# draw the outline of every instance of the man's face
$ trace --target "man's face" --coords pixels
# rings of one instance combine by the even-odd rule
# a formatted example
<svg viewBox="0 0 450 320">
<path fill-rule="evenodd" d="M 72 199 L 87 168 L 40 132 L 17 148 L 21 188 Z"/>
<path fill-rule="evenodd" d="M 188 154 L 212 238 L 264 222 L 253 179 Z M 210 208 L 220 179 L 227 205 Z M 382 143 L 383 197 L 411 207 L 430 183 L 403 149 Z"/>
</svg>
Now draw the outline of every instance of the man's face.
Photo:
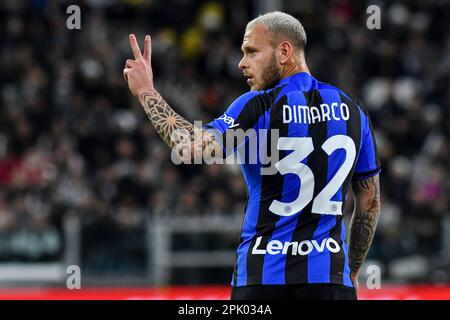
<svg viewBox="0 0 450 320">
<path fill-rule="evenodd" d="M 242 69 L 244 75 L 247 79 L 247 83 L 249 84 L 251 91 L 262 90 L 274 87 L 281 79 L 281 72 L 279 63 L 277 61 L 276 52 L 270 41 L 270 36 L 265 26 L 261 25 L 256 25 L 245 33 L 241 49 L 243 53 L 243 57 L 239 64 L 239 68 Z"/>
</svg>

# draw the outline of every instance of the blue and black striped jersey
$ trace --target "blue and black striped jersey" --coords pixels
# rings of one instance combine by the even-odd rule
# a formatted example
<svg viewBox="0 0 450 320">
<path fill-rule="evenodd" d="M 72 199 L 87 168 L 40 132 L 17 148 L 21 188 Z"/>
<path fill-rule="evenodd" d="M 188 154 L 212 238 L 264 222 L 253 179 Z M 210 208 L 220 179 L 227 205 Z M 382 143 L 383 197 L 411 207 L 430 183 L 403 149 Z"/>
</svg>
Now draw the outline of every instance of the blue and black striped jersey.
<svg viewBox="0 0 450 320">
<path fill-rule="evenodd" d="M 224 148 L 224 155 L 228 154 L 226 133 L 236 129 L 260 131 L 265 130 L 265 135 L 257 135 L 257 161 L 253 163 L 244 162 L 241 166 L 248 190 L 248 199 L 232 281 L 233 286 L 282 284 L 333 283 L 352 286 L 343 218 L 343 209 L 351 179 L 362 179 L 378 174 L 380 170 L 375 141 L 368 113 L 359 100 L 354 99 L 336 87 L 320 82 L 307 73 L 298 73 L 282 80 L 272 89 L 245 93 L 234 101 L 224 115 L 205 126 L 219 138 Z M 277 152 L 276 163 L 265 162 L 265 156 L 273 159 L 275 154 L 272 150 Z M 263 171 L 270 166 L 274 167 L 273 173 Z"/>
</svg>

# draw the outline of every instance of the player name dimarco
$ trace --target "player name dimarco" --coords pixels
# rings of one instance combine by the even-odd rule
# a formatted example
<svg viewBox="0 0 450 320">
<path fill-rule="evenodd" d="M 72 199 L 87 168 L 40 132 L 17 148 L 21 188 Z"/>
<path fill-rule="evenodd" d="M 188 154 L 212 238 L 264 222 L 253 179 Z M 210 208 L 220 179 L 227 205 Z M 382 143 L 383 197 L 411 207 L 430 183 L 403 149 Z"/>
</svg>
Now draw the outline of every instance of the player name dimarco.
<svg viewBox="0 0 450 320">
<path fill-rule="evenodd" d="M 349 107 L 344 103 L 337 104 L 339 103 L 334 102 L 330 105 L 324 103 L 319 105 L 318 107 L 314 106 L 294 105 L 283 105 L 283 123 L 296 123 L 313 124 L 319 122 L 335 120 L 336 121 L 346 121 L 349 119 L 350 115 Z"/>
</svg>

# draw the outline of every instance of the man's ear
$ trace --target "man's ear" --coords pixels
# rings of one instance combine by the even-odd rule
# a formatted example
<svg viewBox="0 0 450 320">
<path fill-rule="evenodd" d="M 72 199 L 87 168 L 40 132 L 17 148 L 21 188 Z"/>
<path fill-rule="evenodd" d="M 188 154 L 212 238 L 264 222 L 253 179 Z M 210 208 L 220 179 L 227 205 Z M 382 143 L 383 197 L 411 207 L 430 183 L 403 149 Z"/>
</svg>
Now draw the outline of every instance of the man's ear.
<svg viewBox="0 0 450 320">
<path fill-rule="evenodd" d="M 293 53 L 293 48 L 292 44 L 286 41 L 282 42 L 281 42 L 279 46 L 280 58 L 280 64 L 283 65 L 287 63 L 291 58 Z"/>
</svg>

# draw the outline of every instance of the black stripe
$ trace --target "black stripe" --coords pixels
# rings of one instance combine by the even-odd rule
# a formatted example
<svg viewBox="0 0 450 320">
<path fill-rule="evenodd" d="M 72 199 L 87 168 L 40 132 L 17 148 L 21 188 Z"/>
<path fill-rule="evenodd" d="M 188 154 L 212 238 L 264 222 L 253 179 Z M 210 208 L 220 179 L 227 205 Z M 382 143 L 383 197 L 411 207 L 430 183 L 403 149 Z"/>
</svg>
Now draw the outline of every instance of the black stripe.
<svg viewBox="0 0 450 320">
<path fill-rule="evenodd" d="M 249 102 L 244 106 L 243 110 L 240 114 L 236 120 L 236 123 L 245 124 L 243 129 L 247 129 L 248 126 L 254 126 L 257 122 L 260 116 L 265 112 L 271 107 L 278 96 L 280 92 L 285 86 L 281 86 L 274 89 L 263 95 L 258 95 L 249 100 Z M 238 258 L 236 253 L 236 262 L 234 267 L 234 271 L 233 278 L 236 285 L 237 283 L 238 265 L 237 258 Z M 251 267 L 250 269 L 247 264 L 247 278 L 252 277 L 253 273 Z M 248 204 L 248 198 L 247 201 L 244 212 L 246 213 Z M 239 243 L 242 243 L 242 231 Z M 249 250 L 254 246 L 250 245 Z M 245 159 L 249 159 L 247 155 Z M 235 141 L 236 144 L 240 142 Z"/>
<path fill-rule="evenodd" d="M 361 99 L 357 97 L 350 96 L 354 102 L 355 100 L 357 105 L 361 110 L 367 117 L 369 125 L 371 135 L 373 140 L 375 152 L 375 159 L 377 168 L 379 168 L 375 170 L 379 170 L 379 169 L 381 166 L 377 150 L 377 145 L 372 124 L 369 113 Z M 373 171 L 372 174 L 374 173 Z"/>
<path fill-rule="evenodd" d="M 233 272 L 233 282 L 235 286 L 237 286 L 238 280 L 237 276 L 238 274 L 238 251 L 236 251 L 236 257 Z M 243 226 L 244 221 L 245 219 L 245 215 L 247 211 L 249 196 L 247 196 L 247 200 L 245 205 L 244 212 L 243 220 L 242 225 Z M 241 231 L 239 240 L 239 244 L 241 244 L 243 242 L 242 233 L 242 229 L 241 227 Z"/>
<path fill-rule="evenodd" d="M 276 224 L 280 217 L 269 211 L 270 204 L 276 199 L 280 201 L 282 194 L 284 177 L 278 172 L 274 175 L 261 175 L 261 192 L 258 219 L 256 226 L 256 233 L 249 247 L 247 258 L 247 284 L 261 284 L 264 265 L 264 259 L 265 255 L 253 255 L 252 250 L 258 237 L 262 236 L 260 248 L 266 247 L 268 241 L 271 237 Z M 287 136 L 288 132 L 288 124 L 283 124 L 281 110 L 281 106 L 287 103 L 287 97 L 285 96 L 280 99 L 280 101 L 270 109 L 270 126 L 268 131 L 266 148 L 268 156 L 271 156 L 271 129 L 279 129 L 279 136 Z M 285 156 L 285 152 L 280 150 L 280 159 Z"/>
<path fill-rule="evenodd" d="M 370 117 L 367 113 L 368 122 L 369 122 L 370 133 L 372 136 L 372 138 L 374 146 L 375 161 L 377 168 L 380 168 L 381 166 L 381 164 L 378 153 L 376 140 L 375 137 L 373 128 L 372 123 L 370 119 Z"/>
<path fill-rule="evenodd" d="M 281 86 L 263 94 L 259 94 L 249 100 L 243 108 L 243 109 L 238 116 L 235 121 L 236 124 L 240 124 L 235 128 L 228 130 L 237 130 L 241 129 L 245 132 L 249 129 L 254 128 L 258 121 L 261 116 L 272 106 L 275 99 L 284 86 Z M 247 135 L 232 135 L 233 139 L 226 138 L 228 145 L 230 145 L 234 148 L 241 145 L 247 137 Z M 252 159 L 256 161 L 255 157 L 250 157 L 249 152 L 249 148 L 245 148 L 237 150 L 238 154 L 239 153 L 244 157 L 240 160 L 245 159 L 245 163 Z M 252 136 L 253 132 L 251 132 L 248 137 Z"/>
<path fill-rule="evenodd" d="M 379 171 L 380 169 L 380 167 L 378 167 L 375 169 L 367 172 L 361 173 L 354 173 L 353 176 L 354 179 L 362 178 L 373 175 L 375 173 Z"/>
<path fill-rule="evenodd" d="M 278 87 L 266 93 L 257 95 L 250 99 L 243 108 L 238 116 L 235 121 L 239 126 L 237 127 L 246 130 L 253 127 L 257 122 L 260 116 L 266 112 L 273 104 L 275 98 L 283 87 Z"/>
<path fill-rule="evenodd" d="M 326 140 L 328 132 L 326 121 L 321 121 L 314 124 L 310 124 L 308 128 L 308 136 L 312 138 L 314 147 L 314 151 L 309 156 L 307 160 L 307 165 L 312 171 L 315 177 L 314 192 L 314 197 L 324 188 L 327 183 L 328 161 L 328 157 L 321 147 Z M 299 243 L 304 240 L 309 240 L 313 238 L 316 229 L 320 220 L 320 215 L 311 213 L 312 205 L 312 200 L 303 210 L 299 216 L 295 230 L 294 229 L 292 240 Z M 308 256 L 292 255 L 287 255 L 286 260 L 286 265 L 285 278 L 286 284 L 304 283 L 308 283 Z M 304 92 L 307 106 L 319 106 L 323 101 L 318 90 L 314 90 L 310 92 Z"/>
<path fill-rule="evenodd" d="M 233 272 L 233 276 L 234 284 L 237 285 L 238 264 L 238 254 L 236 250 L 236 259 Z M 247 200 L 245 205 L 244 212 L 245 214 L 247 211 L 249 198 L 248 191 L 247 192 Z M 242 231 L 241 231 L 239 240 L 239 244 L 243 242 L 242 233 Z M 245 219 L 245 215 L 244 213 L 243 219 L 242 226 L 243 224 Z"/>
<path fill-rule="evenodd" d="M 355 143 L 356 150 L 357 154 L 356 158 L 358 157 L 361 146 L 362 141 L 361 130 L 361 120 L 360 109 L 356 103 L 352 100 L 350 100 L 345 96 L 340 93 L 341 102 L 346 103 L 349 108 L 350 112 L 350 118 L 347 122 L 347 135 L 352 138 Z M 356 165 L 356 159 L 355 161 L 349 175 L 346 179 L 344 185 L 345 183 L 349 185 L 351 177 L 354 176 L 354 172 Z"/>
<path fill-rule="evenodd" d="M 238 134 L 234 135 L 234 130 L 242 130 L 245 132 L 249 129 L 253 128 L 258 122 L 259 118 L 272 106 L 274 101 L 280 92 L 285 86 L 280 86 L 262 94 L 258 94 L 248 100 L 235 120 L 236 127 L 226 130 L 222 134 L 216 129 L 217 135 L 220 136 L 224 150 L 222 155 L 224 159 L 234 150 L 243 143 L 247 136 Z M 206 125 L 205 128 L 215 129 L 215 128 L 210 125 Z M 239 151 L 240 152 L 248 152 L 247 148 Z M 249 159 L 246 154 L 245 159 Z"/>
<path fill-rule="evenodd" d="M 338 242 L 342 250 L 337 253 L 332 253 L 330 256 L 330 276 L 334 278 L 336 283 L 343 284 L 344 282 L 343 278 L 345 263 L 345 254 L 343 250 L 343 244 L 341 239 L 342 227 L 342 222 L 344 215 L 335 216 L 335 226 L 330 231 L 330 236 Z M 344 95 L 340 94 L 341 102 L 345 103 L 349 107 L 350 117 L 346 123 L 346 135 L 353 139 L 355 147 L 357 154 L 360 147 L 361 133 L 361 121 L 359 109 L 354 102 L 346 98 Z M 342 188 L 342 197 L 343 201 L 342 208 L 346 207 L 345 201 L 353 172 L 356 165 L 356 161 L 354 161 L 353 165 L 348 175 L 344 181 Z"/>
</svg>

